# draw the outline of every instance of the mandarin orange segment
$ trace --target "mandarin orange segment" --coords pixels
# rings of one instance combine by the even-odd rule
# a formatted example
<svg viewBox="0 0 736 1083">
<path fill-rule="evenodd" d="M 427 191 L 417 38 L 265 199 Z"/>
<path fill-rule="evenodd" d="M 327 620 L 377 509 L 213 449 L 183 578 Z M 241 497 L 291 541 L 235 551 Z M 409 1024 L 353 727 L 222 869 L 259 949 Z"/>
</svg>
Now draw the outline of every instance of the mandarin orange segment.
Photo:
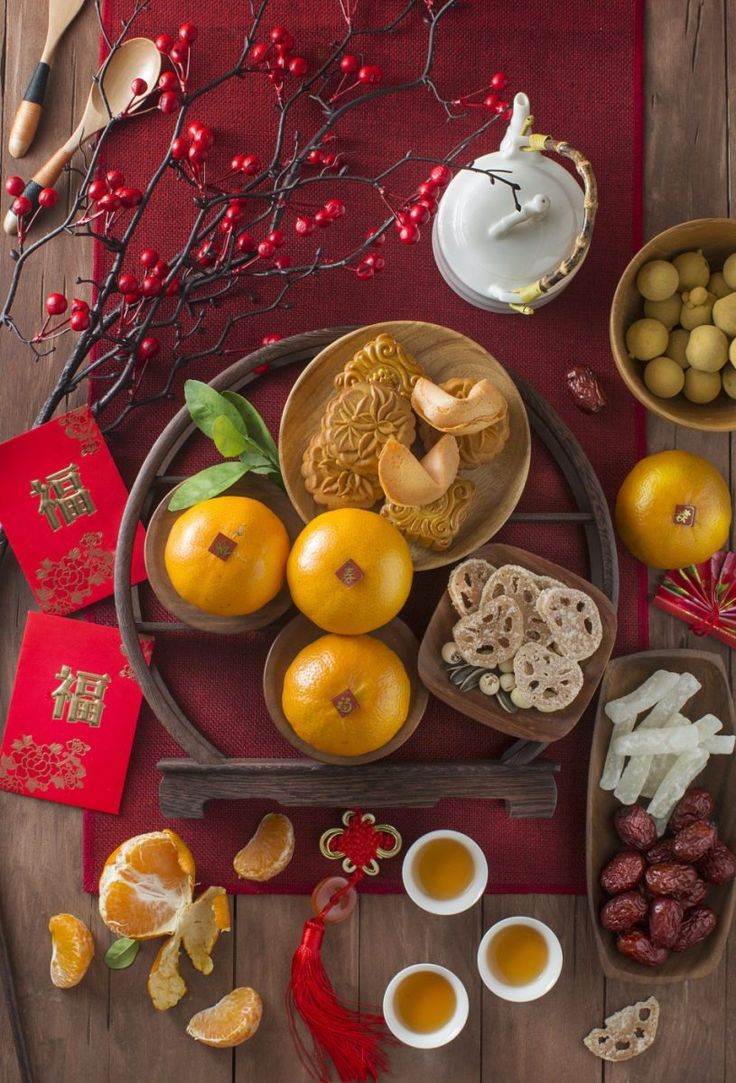
<svg viewBox="0 0 736 1083">
<path fill-rule="evenodd" d="M 215 1048 L 230 1048 L 241 1044 L 251 1038 L 257 1030 L 262 1018 L 262 1000 L 258 993 L 250 987 L 241 987 L 233 990 L 214 1005 L 195 1014 L 191 1019 L 187 1027 L 187 1033 L 197 1041 Z"/>
<path fill-rule="evenodd" d="M 72 914 L 63 913 L 51 916 L 48 925 L 52 940 L 52 954 L 50 968 L 51 981 L 56 987 L 64 989 L 76 986 L 84 977 L 94 956 L 95 947 L 92 935 L 86 924 Z"/>
<path fill-rule="evenodd" d="M 181 909 L 191 902 L 194 885 L 195 866 L 191 852 L 181 838 L 173 831 L 165 830 L 133 837 L 116 849 L 106 862 L 100 881 L 99 909 L 103 920 L 116 934 L 137 939 L 146 939 L 174 932 Z"/>
<path fill-rule="evenodd" d="M 294 851 L 294 828 L 288 817 L 280 813 L 269 813 L 264 816 L 252 838 L 238 853 L 233 860 L 233 867 L 239 877 L 255 881 L 267 881 L 282 872 L 291 861 Z"/>
</svg>

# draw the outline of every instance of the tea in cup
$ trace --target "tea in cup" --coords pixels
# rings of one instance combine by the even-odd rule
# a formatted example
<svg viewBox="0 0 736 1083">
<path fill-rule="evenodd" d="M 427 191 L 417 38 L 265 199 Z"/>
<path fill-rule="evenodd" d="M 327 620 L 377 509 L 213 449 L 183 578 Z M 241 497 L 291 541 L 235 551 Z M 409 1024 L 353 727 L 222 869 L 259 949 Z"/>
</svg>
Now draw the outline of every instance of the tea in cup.
<svg viewBox="0 0 736 1083">
<path fill-rule="evenodd" d="M 554 986 L 561 972 L 563 959 L 561 945 L 555 933 L 542 922 L 530 917 L 513 917 L 498 922 L 489 929 L 482 939 L 478 950 L 477 963 L 483 982 L 493 993 L 509 1001 L 524 1002 L 536 999 L 544 995 Z"/>
<path fill-rule="evenodd" d="M 414 842 L 407 852 L 402 867 L 403 883 L 409 897 L 419 906 L 429 912 L 443 915 L 460 913 L 473 905 L 482 895 L 488 881 L 488 869 L 486 859 L 480 847 L 468 836 L 456 831 L 442 830 L 427 833 Z"/>
<path fill-rule="evenodd" d="M 448 1043 L 458 1035 L 467 1021 L 469 1006 L 467 993 L 461 981 L 448 969 L 434 964 L 422 963 L 404 968 L 391 979 L 384 994 L 383 1012 L 387 1025 L 394 1036 L 407 1045 L 425 1049 L 436 1048 Z"/>
</svg>

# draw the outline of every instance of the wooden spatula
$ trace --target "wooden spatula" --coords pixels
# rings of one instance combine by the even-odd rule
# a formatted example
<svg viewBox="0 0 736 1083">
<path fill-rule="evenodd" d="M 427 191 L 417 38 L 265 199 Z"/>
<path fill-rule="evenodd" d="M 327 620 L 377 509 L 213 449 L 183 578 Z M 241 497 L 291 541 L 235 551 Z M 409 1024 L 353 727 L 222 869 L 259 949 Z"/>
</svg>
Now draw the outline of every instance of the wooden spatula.
<svg viewBox="0 0 736 1083">
<path fill-rule="evenodd" d="M 34 139 L 40 119 L 53 57 L 58 42 L 84 4 L 85 0 L 49 0 L 48 28 L 46 40 L 41 58 L 34 71 L 23 99 L 19 105 L 10 132 L 8 147 L 10 155 L 14 158 L 21 158 L 26 154 Z"/>
</svg>

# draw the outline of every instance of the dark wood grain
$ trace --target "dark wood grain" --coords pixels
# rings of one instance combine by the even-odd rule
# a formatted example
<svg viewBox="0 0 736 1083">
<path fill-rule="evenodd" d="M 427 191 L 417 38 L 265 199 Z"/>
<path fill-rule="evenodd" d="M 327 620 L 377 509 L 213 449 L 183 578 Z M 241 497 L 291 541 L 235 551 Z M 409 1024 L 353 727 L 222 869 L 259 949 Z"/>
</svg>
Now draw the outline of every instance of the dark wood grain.
<svg viewBox="0 0 736 1083">
<path fill-rule="evenodd" d="M 599 885 L 600 870 L 623 845 L 613 826 L 614 813 L 621 805 L 611 792 L 602 790 L 599 783 L 613 727 L 604 710 L 605 704 L 633 691 L 658 669 L 679 673 L 691 672 L 702 686 L 683 708 L 683 712 L 692 722 L 710 712 L 723 721 L 723 734 L 732 734 L 736 726 L 736 716 L 724 666 L 719 657 L 703 651 L 685 650 L 643 652 L 615 659 L 608 666 L 602 684 L 593 737 L 588 777 L 586 855 L 588 899 L 601 965 L 607 976 L 650 985 L 704 977 L 717 966 L 723 953 L 736 905 L 736 882 L 709 889 L 707 903 L 717 915 L 718 925 L 709 937 L 686 952 L 672 953 L 660 968 L 645 968 L 620 954 L 616 949 L 614 936 L 599 925 L 598 914 L 607 897 Z M 704 787 L 712 794 L 716 805 L 714 817 L 720 838 L 730 847 L 736 846 L 736 808 L 732 797 L 736 763 L 733 756 L 713 755 L 693 785 Z"/>
<path fill-rule="evenodd" d="M 603 632 L 601 643 L 592 656 L 580 663 L 585 678 L 581 690 L 571 705 L 563 710 L 545 713 L 533 708 L 512 713 L 506 712 L 493 697 L 486 696 L 478 689 L 463 691 L 451 682 L 441 656 L 442 645 L 452 641 L 452 630 L 459 618 L 446 591 L 442 595 L 426 630 L 419 652 L 419 672 L 424 683 L 435 696 L 456 710 L 489 727 L 522 739 L 550 742 L 563 738 L 574 728 L 594 694 L 614 645 L 617 627 L 616 611 L 604 593 L 582 578 L 554 563 L 522 549 L 501 544 L 490 543 L 473 552 L 472 557 L 486 560 L 495 567 L 510 564 L 520 565 L 534 574 L 552 577 L 592 597 L 600 613 Z"/>
</svg>

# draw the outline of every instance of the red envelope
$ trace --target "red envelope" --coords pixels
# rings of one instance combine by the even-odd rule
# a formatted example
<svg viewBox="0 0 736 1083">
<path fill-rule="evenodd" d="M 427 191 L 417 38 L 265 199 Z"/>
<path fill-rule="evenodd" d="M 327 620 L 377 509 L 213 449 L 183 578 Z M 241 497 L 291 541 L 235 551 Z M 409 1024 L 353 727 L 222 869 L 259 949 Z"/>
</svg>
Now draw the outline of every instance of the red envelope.
<svg viewBox="0 0 736 1083">
<path fill-rule="evenodd" d="M 28 616 L 0 753 L 0 788 L 20 794 L 109 813 L 118 813 L 142 696 L 126 657 L 118 629 L 31 611 Z M 154 640 L 141 636 L 141 647 L 149 664 Z"/>
<path fill-rule="evenodd" d="M 127 491 L 89 407 L 83 406 L 0 445 L 0 521 L 41 609 L 61 616 L 113 594 L 114 554 Z M 131 582 L 136 583 L 146 578 L 143 554 L 144 532 L 139 524 L 134 545 Z"/>
</svg>

